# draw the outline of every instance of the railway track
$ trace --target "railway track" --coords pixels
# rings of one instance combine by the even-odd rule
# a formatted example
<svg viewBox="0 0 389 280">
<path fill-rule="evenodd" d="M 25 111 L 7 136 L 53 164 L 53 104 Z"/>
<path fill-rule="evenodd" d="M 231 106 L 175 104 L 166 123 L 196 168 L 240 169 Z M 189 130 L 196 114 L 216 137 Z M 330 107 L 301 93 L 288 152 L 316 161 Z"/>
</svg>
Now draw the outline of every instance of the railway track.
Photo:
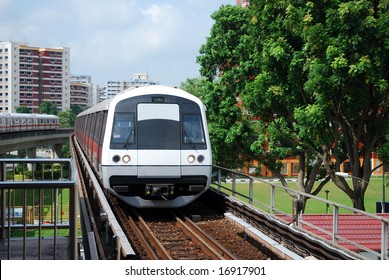
<svg viewBox="0 0 389 280">
<path fill-rule="evenodd" d="M 141 215 L 138 211 L 133 210 L 132 219 L 135 220 L 138 227 L 144 234 L 149 242 L 153 247 L 156 253 L 161 259 L 178 260 L 202 260 L 213 259 L 224 260 L 226 259 L 231 260 L 236 258 L 233 255 L 187 217 L 181 217 L 176 213 L 168 210 L 157 213 L 154 211 L 141 211 Z"/>
<path fill-rule="evenodd" d="M 221 245 L 211 236 L 205 232 L 189 218 L 190 213 L 183 214 L 175 213 L 170 211 L 152 210 L 149 211 L 143 210 L 139 213 L 135 210 L 108 193 L 105 194 L 113 213 L 136 253 L 133 259 L 194 259 L 235 259 L 237 258 Z M 91 172 L 86 172 L 85 161 L 75 156 L 74 158 L 80 162 L 79 171 L 83 197 L 87 201 L 86 206 L 91 222 L 91 227 L 95 237 L 97 252 L 99 259 L 110 259 L 117 258 L 117 250 L 114 249 L 115 242 L 112 238 L 114 234 L 107 234 L 107 223 L 104 223 L 104 217 L 100 208 L 102 203 L 96 203 L 96 189 L 102 189 L 100 180 Z M 224 232 L 228 232 L 230 228 L 219 229 L 219 233 Z M 74 148 L 74 153 L 79 154 L 80 150 Z M 240 240 L 244 243 L 244 238 Z M 253 250 L 258 251 L 254 247 Z"/>
<path fill-rule="evenodd" d="M 204 194 L 200 199 L 204 202 L 198 201 L 192 202 L 189 206 L 181 208 L 179 212 L 158 209 L 148 210 L 135 210 L 108 193 L 105 193 L 114 216 L 121 228 L 119 231 L 124 233 L 134 252 L 131 256 L 122 253 L 121 246 L 116 244 L 115 233 L 108 233 L 106 223 L 100 209 L 101 205 L 95 201 L 96 197 L 96 188 L 102 190 L 101 183 L 91 171 L 86 175 L 85 161 L 80 164 L 79 173 L 83 176 L 80 180 L 84 186 L 84 199 L 89 200 L 86 204 L 90 215 L 99 259 L 115 259 L 125 258 L 151 260 L 155 259 L 172 260 L 245 259 L 279 259 L 283 257 L 276 254 L 257 240 L 250 237 L 242 230 L 234 225 L 224 217 L 224 212 L 230 212 L 245 220 L 272 238 L 302 257 L 311 256 L 320 259 L 349 259 L 339 251 L 329 249 L 320 242 L 313 240 L 289 231 L 287 226 L 283 227 L 261 215 L 244 205 L 236 203 L 212 192 L 210 196 Z M 80 161 L 76 156 L 75 160 Z"/>
<path fill-rule="evenodd" d="M 280 259 L 276 255 L 272 253 L 259 243 L 249 238 L 238 228 L 225 218 L 223 214 L 219 212 L 215 215 L 215 211 L 197 200 L 189 206 L 183 208 L 179 211 L 148 209 L 150 210 L 136 210 L 125 205 L 112 196 L 113 210 L 118 218 L 123 224 L 124 231 L 131 235 L 131 239 L 140 259 L 185 260 L 223 260 L 246 259 Z"/>
</svg>

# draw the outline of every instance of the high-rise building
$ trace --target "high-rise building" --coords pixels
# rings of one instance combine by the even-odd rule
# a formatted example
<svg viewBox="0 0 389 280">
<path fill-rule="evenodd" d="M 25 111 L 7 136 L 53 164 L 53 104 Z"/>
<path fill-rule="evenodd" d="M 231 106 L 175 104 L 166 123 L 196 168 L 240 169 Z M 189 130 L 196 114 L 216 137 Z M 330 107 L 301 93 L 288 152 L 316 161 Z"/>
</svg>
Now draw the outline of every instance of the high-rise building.
<svg viewBox="0 0 389 280">
<path fill-rule="evenodd" d="M 29 46 L 25 43 L 15 42 L 0 42 L 0 112 L 16 112 L 16 108 L 21 107 L 29 107 L 33 113 L 37 113 L 41 103 L 45 101 L 49 101 L 55 104 L 59 111 L 63 111 L 70 108 L 70 49 L 65 47 L 55 48 L 45 48 Z"/>
<path fill-rule="evenodd" d="M 107 84 L 106 90 L 105 99 L 108 99 L 125 90 L 135 86 L 155 85 L 159 83 L 157 82 L 150 81 L 147 73 L 134 73 L 133 75 L 133 79 L 128 81 L 108 81 Z"/>
<path fill-rule="evenodd" d="M 71 105 L 79 107 L 83 109 L 85 109 L 89 106 L 89 102 L 88 101 L 91 89 L 87 84 L 76 82 L 71 82 L 70 87 L 70 97 L 71 95 L 70 101 Z"/>
<path fill-rule="evenodd" d="M 92 81 L 92 77 L 89 75 L 77 75 L 71 74 L 70 79 L 70 89 L 71 87 L 70 93 L 71 97 L 70 101 L 71 105 L 81 107 L 79 108 L 85 109 L 94 105 L 98 103 L 98 94 L 97 97 L 94 94 L 94 87 Z"/>
</svg>

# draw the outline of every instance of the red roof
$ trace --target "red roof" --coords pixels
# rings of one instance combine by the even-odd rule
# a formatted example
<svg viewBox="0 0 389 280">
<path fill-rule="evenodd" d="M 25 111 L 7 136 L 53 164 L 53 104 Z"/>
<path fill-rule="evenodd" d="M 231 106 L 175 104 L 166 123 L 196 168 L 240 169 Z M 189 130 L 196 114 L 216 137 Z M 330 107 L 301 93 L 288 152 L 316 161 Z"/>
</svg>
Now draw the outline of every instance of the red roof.
<svg viewBox="0 0 389 280">
<path fill-rule="evenodd" d="M 365 215 L 359 214 L 339 214 L 338 219 L 338 235 L 346 239 L 354 242 L 375 251 L 381 251 L 382 222 L 381 221 Z M 329 232 L 327 234 L 303 223 L 303 228 L 328 240 L 332 240 L 333 220 L 333 214 L 303 214 L 302 219 L 304 221 L 314 225 Z M 344 241 L 340 240 L 339 239 L 338 244 L 351 250 L 358 251 L 362 250 Z M 389 219 L 389 214 L 376 214 L 379 216 Z"/>
</svg>

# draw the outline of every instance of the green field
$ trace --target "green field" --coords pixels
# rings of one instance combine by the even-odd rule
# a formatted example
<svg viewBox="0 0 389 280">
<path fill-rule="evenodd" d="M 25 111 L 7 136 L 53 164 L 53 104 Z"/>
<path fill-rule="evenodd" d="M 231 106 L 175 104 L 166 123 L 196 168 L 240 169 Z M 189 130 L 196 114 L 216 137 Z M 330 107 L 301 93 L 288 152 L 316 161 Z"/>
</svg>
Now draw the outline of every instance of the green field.
<svg viewBox="0 0 389 280">
<path fill-rule="evenodd" d="M 370 179 L 370 184 L 365 195 L 365 207 L 367 212 L 374 213 L 376 212 L 376 202 L 382 202 L 382 177 L 375 177 Z M 259 182 L 255 182 L 253 186 L 253 193 L 254 201 L 253 205 L 268 212 L 268 207 L 270 204 L 270 198 L 271 188 L 269 184 Z M 328 200 L 347 206 L 352 207 L 352 201 L 346 194 L 331 182 L 328 182 L 319 194 L 318 197 L 325 199 L 327 195 L 325 191 L 328 190 Z M 275 195 L 275 208 L 291 215 L 292 209 L 293 199 L 285 190 L 276 188 Z M 326 203 L 312 199 L 308 199 L 304 213 L 311 214 L 330 213 L 332 213 L 333 209 L 330 205 L 327 209 Z M 248 196 L 249 190 L 249 183 L 236 182 L 236 191 Z M 385 193 L 386 201 L 389 201 L 389 188 L 385 187 Z M 223 183 L 222 185 L 228 189 L 232 189 L 232 183 Z M 289 186 L 294 189 L 297 189 L 295 182 L 288 182 Z M 238 198 L 247 203 L 248 199 L 237 195 L 236 198 Z M 350 212 L 346 210 L 340 210 L 341 213 Z M 230 195 L 230 191 L 223 191 Z M 350 184 L 352 179 L 347 179 Z M 276 185 L 280 185 L 280 183 L 272 183 Z M 262 205 L 263 204 L 267 205 L 267 207 Z"/>
<path fill-rule="evenodd" d="M 57 223 L 69 223 L 69 189 L 60 189 L 56 192 L 51 189 L 42 189 L 42 193 L 37 189 L 32 189 L 23 191 L 22 189 L 15 189 L 8 193 L 7 191 L 5 199 L 6 204 L 10 203 L 10 209 L 22 209 L 23 201 L 25 198 L 26 212 L 26 224 L 38 224 L 39 219 L 41 224 L 54 224 L 55 218 L 55 213 L 57 213 Z M 23 216 L 11 216 L 11 223 L 16 224 L 23 224 Z M 26 233 L 26 237 L 38 236 L 39 229 L 28 229 Z M 19 229 L 12 229 L 11 236 L 14 237 L 23 237 L 23 230 Z M 42 229 L 41 236 L 54 236 L 54 229 Z M 67 229 L 57 229 L 57 236 L 69 236 L 69 230 Z M 55 196 L 57 196 L 56 207 L 57 205 L 57 211 L 55 211 Z"/>
</svg>

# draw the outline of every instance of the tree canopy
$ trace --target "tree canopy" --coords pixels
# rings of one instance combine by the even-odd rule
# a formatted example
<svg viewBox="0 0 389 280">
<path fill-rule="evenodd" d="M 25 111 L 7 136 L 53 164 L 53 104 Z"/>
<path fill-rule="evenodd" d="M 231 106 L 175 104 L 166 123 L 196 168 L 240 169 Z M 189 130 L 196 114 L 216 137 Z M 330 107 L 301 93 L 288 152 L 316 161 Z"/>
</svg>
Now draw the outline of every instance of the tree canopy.
<svg viewBox="0 0 389 280">
<path fill-rule="evenodd" d="M 74 112 L 70 109 L 69 110 L 63 111 L 58 113 L 60 127 L 65 128 L 69 128 L 74 127 L 75 120 L 75 116 Z"/>
<path fill-rule="evenodd" d="M 201 49 L 197 60 L 201 67 L 200 72 L 211 84 L 204 99 L 211 113 L 210 133 L 217 149 L 225 143 L 225 149 L 216 154 L 217 160 L 228 164 L 227 158 L 258 159 L 282 179 L 277 161 L 289 156 L 299 157 L 299 187 L 308 193 L 318 193 L 322 185 L 313 191 L 313 182 L 321 173 L 324 166 L 327 180 L 331 178 L 350 198 L 356 208 L 364 209 L 364 196 L 372 171 L 371 156 L 380 143 L 385 143 L 385 131 L 388 126 L 389 60 L 389 14 L 387 1 L 310 1 L 294 0 L 265 1 L 255 0 L 250 2 L 250 7 L 245 9 L 239 7 L 223 6 L 211 16 L 215 21 L 210 35 Z M 354 177 L 353 186 L 349 186 L 345 180 L 334 174 L 346 159 L 350 164 L 351 172 Z"/>
<path fill-rule="evenodd" d="M 49 114 L 56 115 L 58 114 L 58 110 L 56 106 L 53 102 L 47 101 L 43 101 L 39 106 L 39 113 L 45 114 Z"/>
<path fill-rule="evenodd" d="M 22 107 L 17 107 L 16 109 L 16 113 L 31 113 L 32 111 L 31 109 L 25 106 L 20 106 Z"/>
</svg>

